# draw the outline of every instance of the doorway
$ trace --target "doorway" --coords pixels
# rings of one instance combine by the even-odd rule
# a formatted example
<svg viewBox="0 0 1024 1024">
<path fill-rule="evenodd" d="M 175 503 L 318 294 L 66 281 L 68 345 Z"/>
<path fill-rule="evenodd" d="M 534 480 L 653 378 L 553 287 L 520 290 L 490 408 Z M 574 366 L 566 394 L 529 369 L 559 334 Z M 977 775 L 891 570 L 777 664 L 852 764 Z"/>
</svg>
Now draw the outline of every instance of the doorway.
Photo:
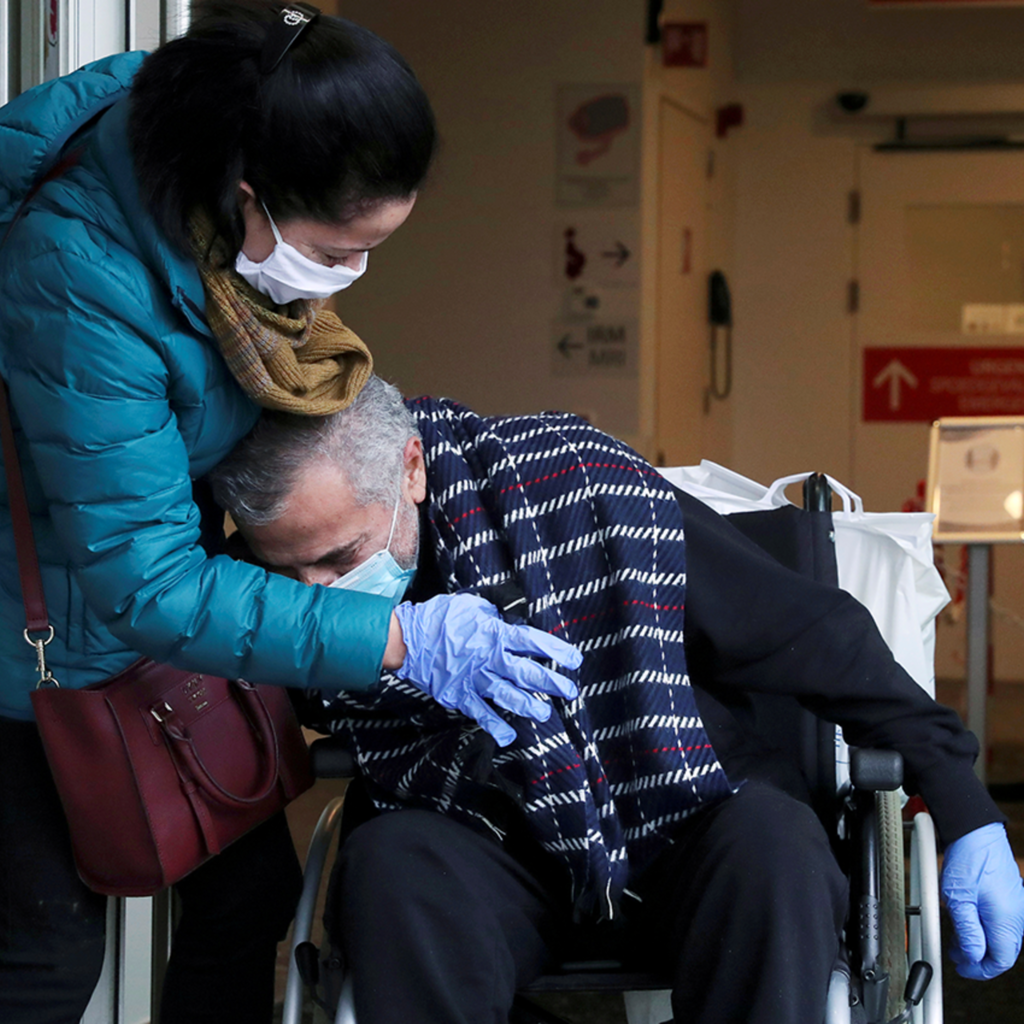
<svg viewBox="0 0 1024 1024">
<path fill-rule="evenodd" d="M 852 483 L 870 509 L 898 509 L 915 496 L 918 484 L 927 474 L 929 422 L 864 422 L 865 396 L 899 405 L 912 391 L 935 386 L 936 377 L 865 374 L 865 348 L 924 348 L 950 351 L 930 356 L 932 367 L 955 357 L 954 350 L 967 348 L 1024 349 L 1024 318 L 1017 324 L 1009 314 L 1016 305 L 1024 312 L 1024 150 L 988 150 L 917 152 L 881 152 L 864 149 L 858 155 L 860 214 L 856 231 L 855 265 L 859 292 L 851 356 L 856 401 L 852 402 L 851 445 Z M 1021 544 L 1001 544 L 993 547 L 993 668 L 996 681 L 1024 681 L 1024 551 Z M 939 679 L 961 679 L 966 645 L 963 610 L 955 608 L 939 621 L 936 667 Z M 958 590 L 961 547 L 947 544 L 940 554 L 947 571 L 947 585 L 954 596 Z M 943 415 L 983 415 L 985 410 L 964 408 Z"/>
<path fill-rule="evenodd" d="M 708 375 L 708 328 L 706 320 L 706 240 L 707 168 L 710 138 L 708 122 L 668 97 L 660 97 L 658 116 L 658 183 L 657 316 L 655 362 L 655 459 L 659 465 L 675 466 L 695 464 L 703 457 L 704 399 Z"/>
</svg>

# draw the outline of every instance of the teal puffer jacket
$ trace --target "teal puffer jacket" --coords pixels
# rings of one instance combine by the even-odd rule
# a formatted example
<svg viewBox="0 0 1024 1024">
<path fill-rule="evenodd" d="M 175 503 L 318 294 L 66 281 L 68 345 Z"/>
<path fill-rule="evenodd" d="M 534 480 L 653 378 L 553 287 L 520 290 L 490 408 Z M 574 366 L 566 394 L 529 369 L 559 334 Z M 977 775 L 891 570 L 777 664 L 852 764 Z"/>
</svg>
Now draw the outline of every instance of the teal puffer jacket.
<svg viewBox="0 0 1024 1024">
<path fill-rule="evenodd" d="M 259 411 L 231 378 L 205 322 L 203 288 L 193 262 L 169 246 L 140 202 L 127 141 L 127 93 L 143 54 L 113 56 L 32 90 L 0 110 L 0 235 L 7 228 L 30 185 L 53 165 L 71 136 L 106 109 L 73 143 L 85 143 L 79 163 L 41 189 L 0 250 L 0 372 L 9 384 L 48 606 L 57 637 L 47 650 L 50 669 L 62 685 L 78 687 L 99 681 L 143 655 L 191 669 L 267 683 L 361 690 L 376 683 L 386 641 L 391 605 L 381 597 L 303 585 L 222 556 L 209 559 L 199 545 L 200 523 L 191 483 L 214 466 L 253 425 Z M 22 636 L 25 623 L 4 479 L 0 511 L 0 716 L 31 718 L 29 694 L 37 678 L 34 653 Z"/>
</svg>

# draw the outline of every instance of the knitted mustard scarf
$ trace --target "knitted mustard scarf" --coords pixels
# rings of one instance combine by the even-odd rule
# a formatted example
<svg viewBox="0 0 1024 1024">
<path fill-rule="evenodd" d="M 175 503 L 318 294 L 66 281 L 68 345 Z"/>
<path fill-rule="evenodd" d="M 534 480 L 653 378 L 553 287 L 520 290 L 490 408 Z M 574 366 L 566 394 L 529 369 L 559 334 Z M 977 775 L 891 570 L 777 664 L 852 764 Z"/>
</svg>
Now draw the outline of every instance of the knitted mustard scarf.
<svg viewBox="0 0 1024 1024">
<path fill-rule="evenodd" d="M 303 415 L 329 415 L 347 407 L 359 393 L 372 372 L 372 356 L 366 344 L 331 311 L 324 308 L 326 300 L 298 300 L 285 306 L 276 306 L 233 270 L 224 241 L 217 237 L 210 216 L 199 211 L 190 218 L 191 247 L 206 293 L 206 316 L 229 370 L 246 393 L 262 407 Z"/>
</svg>

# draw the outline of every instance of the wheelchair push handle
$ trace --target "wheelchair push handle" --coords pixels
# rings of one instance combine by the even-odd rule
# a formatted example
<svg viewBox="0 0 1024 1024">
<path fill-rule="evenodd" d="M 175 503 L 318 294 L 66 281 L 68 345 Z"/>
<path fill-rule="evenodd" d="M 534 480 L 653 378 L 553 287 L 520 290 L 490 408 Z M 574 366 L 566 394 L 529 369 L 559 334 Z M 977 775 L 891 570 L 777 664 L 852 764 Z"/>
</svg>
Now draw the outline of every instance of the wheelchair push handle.
<svg viewBox="0 0 1024 1024">
<path fill-rule="evenodd" d="M 832 490 L 826 476 L 820 473 L 815 473 L 806 478 L 803 484 L 803 491 L 804 509 L 810 511 L 830 512 L 832 507 Z"/>
</svg>

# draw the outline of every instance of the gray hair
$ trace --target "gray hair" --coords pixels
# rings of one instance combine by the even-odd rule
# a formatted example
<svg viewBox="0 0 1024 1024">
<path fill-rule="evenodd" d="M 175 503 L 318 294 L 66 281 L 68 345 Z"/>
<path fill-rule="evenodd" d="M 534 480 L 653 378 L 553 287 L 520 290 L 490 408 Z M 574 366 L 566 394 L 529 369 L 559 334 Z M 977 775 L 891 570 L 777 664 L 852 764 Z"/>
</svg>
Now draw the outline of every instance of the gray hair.
<svg viewBox="0 0 1024 1024">
<path fill-rule="evenodd" d="M 288 500 L 303 469 L 320 459 L 327 459 L 343 472 L 359 505 L 392 504 L 398 497 L 407 441 L 420 436 L 414 419 L 397 388 L 372 375 L 351 405 L 336 414 L 318 417 L 301 416 L 277 412 L 264 412 L 256 426 L 208 476 L 216 501 L 240 524 L 257 526 L 276 521 L 288 508 Z"/>
</svg>

